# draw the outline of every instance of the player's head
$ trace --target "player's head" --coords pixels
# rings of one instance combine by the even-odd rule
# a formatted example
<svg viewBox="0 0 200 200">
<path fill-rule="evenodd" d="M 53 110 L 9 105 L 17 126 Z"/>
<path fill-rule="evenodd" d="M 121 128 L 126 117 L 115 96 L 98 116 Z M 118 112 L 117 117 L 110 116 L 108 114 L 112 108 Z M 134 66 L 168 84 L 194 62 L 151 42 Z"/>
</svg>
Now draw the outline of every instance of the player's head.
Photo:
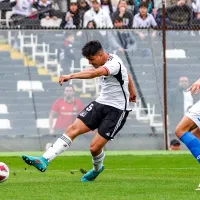
<svg viewBox="0 0 200 200">
<path fill-rule="evenodd" d="M 174 139 L 170 141 L 170 149 L 173 150 L 180 150 L 180 142 L 178 140 Z"/>
<path fill-rule="evenodd" d="M 184 90 L 186 90 L 189 86 L 189 81 L 188 77 L 184 76 L 181 76 L 179 79 L 179 87 Z"/>
<path fill-rule="evenodd" d="M 64 99 L 67 100 L 72 100 L 74 97 L 74 89 L 73 85 L 72 85 L 69 84 L 65 86 L 64 93 Z"/>
<path fill-rule="evenodd" d="M 88 59 L 89 63 L 95 67 L 96 68 L 100 67 L 100 66 L 104 65 L 107 60 L 107 55 L 103 50 L 101 43 L 98 41 L 91 41 L 87 43 L 86 43 L 84 47 L 82 49 L 82 55 Z"/>
</svg>

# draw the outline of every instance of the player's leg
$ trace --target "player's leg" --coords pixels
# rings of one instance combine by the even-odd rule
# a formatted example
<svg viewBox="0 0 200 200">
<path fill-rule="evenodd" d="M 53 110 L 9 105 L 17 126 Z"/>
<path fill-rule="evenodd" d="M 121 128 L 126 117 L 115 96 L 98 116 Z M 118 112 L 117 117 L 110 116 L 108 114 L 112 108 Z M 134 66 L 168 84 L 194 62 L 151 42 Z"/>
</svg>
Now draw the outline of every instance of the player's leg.
<svg viewBox="0 0 200 200">
<path fill-rule="evenodd" d="M 107 106 L 103 109 L 108 113 L 104 119 L 98 129 L 99 134 L 98 132 L 95 136 L 90 146 L 90 150 L 92 155 L 93 169 L 88 172 L 82 177 L 81 181 L 85 182 L 92 181 L 102 172 L 104 168 L 103 163 L 105 156 L 103 149 L 103 148 L 108 141 L 113 139 L 115 136 L 121 129 L 124 125 L 129 112 L 120 110 L 112 107 Z"/>
<path fill-rule="evenodd" d="M 80 119 L 76 119 L 74 123 L 70 126 L 69 126 L 64 134 L 59 138 L 56 141 L 43 155 L 42 157 L 36 157 L 24 155 L 22 157 L 23 159 L 27 164 L 35 166 L 37 169 L 43 172 L 45 171 L 47 167 L 49 162 L 51 161 L 57 156 L 69 148 L 72 142 L 78 135 L 83 134 L 90 131 L 90 127 L 89 129 Z"/>
<path fill-rule="evenodd" d="M 93 139 L 90 145 L 90 151 L 92 155 L 92 157 L 93 169 L 86 173 L 81 179 L 82 183 L 83 182 L 93 181 L 104 169 L 103 163 L 105 156 L 105 152 L 104 154 L 103 148 L 105 145 L 109 140 L 103 137 L 98 133 L 97 132 Z"/>
<path fill-rule="evenodd" d="M 191 152 L 195 158 L 196 158 L 199 163 L 200 161 L 200 140 L 194 135 L 197 134 L 197 129 L 196 131 L 197 126 L 195 120 L 192 119 L 187 116 L 184 116 L 180 123 L 178 125 L 175 132 L 176 132 L 176 136 L 184 143 Z"/>
<path fill-rule="evenodd" d="M 200 130 L 198 126 L 197 128 L 196 128 L 191 131 L 193 134 L 194 135 L 199 139 L 200 139 Z"/>
</svg>

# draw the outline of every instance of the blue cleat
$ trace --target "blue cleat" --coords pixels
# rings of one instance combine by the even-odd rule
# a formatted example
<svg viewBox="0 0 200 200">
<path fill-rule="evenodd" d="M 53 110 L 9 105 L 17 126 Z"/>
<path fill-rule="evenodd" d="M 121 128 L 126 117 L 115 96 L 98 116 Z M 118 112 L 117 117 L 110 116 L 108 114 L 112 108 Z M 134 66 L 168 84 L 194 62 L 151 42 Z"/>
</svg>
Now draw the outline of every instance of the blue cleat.
<svg viewBox="0 0 200 200">
<path fill-rule="evenodd" d="M 46 160 L 44 157 L 36 157 L 32 156 L 22 155 L 22 159 L 29 165 L 33 166 L 39 170 L 39 171 L 44 172 L 46 171 L 48 164 L 47 158 Z"/>
<path fill-rule="evenodd" d="M 97 172 L 93 170 L 93 169 L 87 172 L 81 179 L 82 182 L 87 182 L 95 180 L 98 175 L 104 170 L 104 166 L 102 166 L 100 170 Z"/>
</svg>

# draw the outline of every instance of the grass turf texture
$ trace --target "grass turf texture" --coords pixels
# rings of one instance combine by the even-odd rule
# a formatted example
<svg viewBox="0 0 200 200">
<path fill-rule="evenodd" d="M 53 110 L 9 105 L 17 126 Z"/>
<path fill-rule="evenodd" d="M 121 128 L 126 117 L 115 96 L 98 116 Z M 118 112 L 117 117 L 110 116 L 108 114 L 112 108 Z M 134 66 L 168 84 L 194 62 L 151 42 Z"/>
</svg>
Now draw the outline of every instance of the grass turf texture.
<svg viewBox="0 0 200 200">
<path fill-rule="evenodd" d="M 105 161 L 105 170 L 94 182 L 86 183 L 80 183 L 81 174 L 80 169 L 90 170 L 91 166 L 91 158 L 88 154 L 88 152 L 78 153 L 71 152 L 57 158 L 50 164 L 48 170 L 44 173 L 42 173 L 24 163 L 19 155 L 21 154 L 16 152 L 14 157 L 9 153 L 1 153 L 0 161 L 5 162 L 10 167 L 10 178 L 5 182 L 0 184 L 0 189 L 1 199 L 6 200 L 67 200 L 65 199 L 74 200 L 147 200 L 194 200 L 199 199 L 200 191 L 194 190 L 200 182 L 199 174 L 200 170 L 200 166 L 194 158 L 186 152 L 176 152 L 174 153 L 162 151 L 152 152 L 139 152 L 108 152 Z M 123 154 L 117 156 L 115 154 Z"/>
</svg>

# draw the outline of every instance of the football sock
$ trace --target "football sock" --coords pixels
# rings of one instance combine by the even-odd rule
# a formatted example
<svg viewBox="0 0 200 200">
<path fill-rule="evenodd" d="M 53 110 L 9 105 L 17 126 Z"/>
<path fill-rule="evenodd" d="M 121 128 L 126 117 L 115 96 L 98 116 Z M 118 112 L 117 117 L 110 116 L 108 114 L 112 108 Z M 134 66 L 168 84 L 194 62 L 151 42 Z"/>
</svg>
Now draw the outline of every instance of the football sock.
<svg viewBox="0 0 200 200">
<path fill-rule="evenodd" d="M 94 171 L 99 171 L 101 168 L 102 167 L 105 156 L 105 154 L 103 150 L 102 151 L 99 155 L 94 157 L 94 155 L 92 159 L 93 167 Z"/>
<path fill-rule="evenodd" d="M 200 140 L 194 136 L 191 132 L 185 132 L 181 137 L 180 139 L 187 147 L 191 152 L 195 158 L 196 158 L 199 163 L 200 161 Z"/>
<path fill-rule="evenodd" d="M 65 134 L 64 134 L 59 138 L 58 138 L 54 144 L 44 153 L 43 157 L 47 159 L 48 161 L 49 162 L 55 158 L 57 156 L 69 148 L 72 142 L 72 140 Z"/>
</svg>

